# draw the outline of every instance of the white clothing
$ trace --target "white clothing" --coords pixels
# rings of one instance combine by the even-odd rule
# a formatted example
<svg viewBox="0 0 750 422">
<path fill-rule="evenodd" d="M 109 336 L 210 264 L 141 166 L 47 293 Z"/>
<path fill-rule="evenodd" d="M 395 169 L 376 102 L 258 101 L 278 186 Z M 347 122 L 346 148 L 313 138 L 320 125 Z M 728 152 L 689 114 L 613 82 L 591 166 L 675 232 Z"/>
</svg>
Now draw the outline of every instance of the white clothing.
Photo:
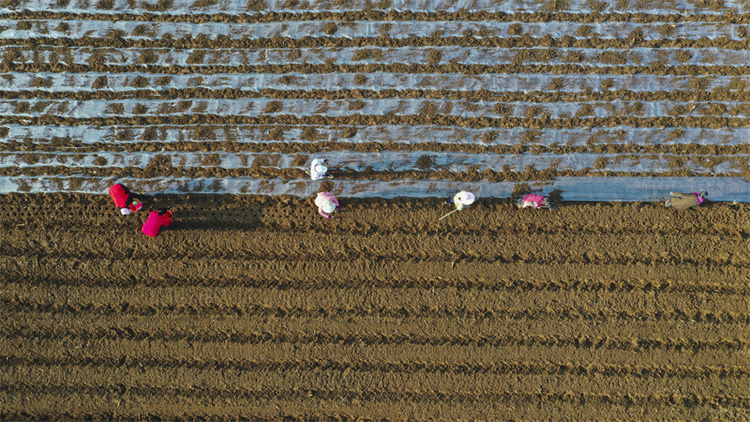
<svg viewBox="0 0 750 422">
<path fill-rule="evenodd" d="M 475 195 L 470 192 L 462 191 L 460 192 L 454 196 L 454 203 L 468 206 L 472 204 L 475 200 Z"/>
<path fill-rule="evenodd" d="M 316 180 L 324 179 L 326 177 L 327 167 L 323 165 L 324 159 L 313 159 L 311 163 L 310 171 L 311 179 Z"/>
<path fill-rule="evenodd" d="M 330 214 L 336 211 L 336 206 L 334 202 L 327 198 L 323 196 L 318 195 L 314 202 L 317 207 L 326 213 Z"/>
<path fill-rule="evenodd" d="M 131 212 L 129 208 L 125 207 L 126 208 L 120 208 L 120 211 L 122 215 L 127 215 L 131 214 Z"/>
</svg>

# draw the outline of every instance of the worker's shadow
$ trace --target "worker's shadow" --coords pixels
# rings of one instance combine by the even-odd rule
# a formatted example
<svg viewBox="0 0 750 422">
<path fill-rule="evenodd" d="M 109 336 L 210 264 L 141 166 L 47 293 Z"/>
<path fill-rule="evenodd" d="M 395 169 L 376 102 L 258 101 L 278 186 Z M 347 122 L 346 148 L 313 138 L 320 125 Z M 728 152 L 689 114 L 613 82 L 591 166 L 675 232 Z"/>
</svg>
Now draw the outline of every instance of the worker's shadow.
<svg viewBox="0 0 750 422">
<path fill-rule="evenodd" d="M 208 230 L 232 230 L 255 229 L 259 226 L 267 204 L 250 201 L 238 200 L 232 195 L 192 195 L 188 197 L 172 195 L 154 196 L 150 202 L 150 209 L 157 210 L 164 207 L 170 209 L 175 213 L 168 230 L 173 231 Z"/>
</svg>

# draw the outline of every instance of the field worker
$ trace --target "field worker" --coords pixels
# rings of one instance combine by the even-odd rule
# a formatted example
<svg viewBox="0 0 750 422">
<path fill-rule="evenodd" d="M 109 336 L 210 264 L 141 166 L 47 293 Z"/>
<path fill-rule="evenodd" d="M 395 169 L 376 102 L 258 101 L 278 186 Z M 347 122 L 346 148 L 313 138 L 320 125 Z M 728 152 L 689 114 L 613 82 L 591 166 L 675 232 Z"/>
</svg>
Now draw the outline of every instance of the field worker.
<svg viewBox="0 0 750 422">
<path fill-rule="evenodd" d="M 322 159 L 313 159 L 311 163 L 310 171 L 310 175 L 312 180 L 319 180 L 329 178 L 333 178 L 333 176 L 327 175 L 328 168 L 323 164 L 328 161 L 324 158 Z"/>
<path fill-rule="evenodd" d="M 700 192 L 694 192 L 689 194 L 676 192 L 670 192 L 670 196 L 674 197 L 665 202 L 665 207 L 672 207 L 679 210 L 686 210 L 692 208 L 697 208 L 702 203 L 708 195 L 704 190 Z"/>
<path fill-rule="evenodd" d="M 143 224 L 142 228 L 142 232 L 147 235 L 151 237 L 155 237 L 159 234 L 162 227 L 169 226 L 171 223 L 172 211 L 165 208 L 163 208 L 158 211 L 152 211 L 149 216 L 148 220 Z"/>
<path fill-rule="evenodd" d="M 129 190 L 127 187 L 122 184 L 115 184 L 109 188 L 109 193 L 115 204 L 120 210 L 121 214 L 127 215 L 140 210 L 143 206 L 142 202 L 137 199 Z"/>
<path fill-rule="evenodd" d="M 319 192 L 314 202 L 318 209 L 319 214 L 329 219 L 331 219 L 334 212 L 340 208 L 339 202 L 331 193 L 327 192 Z"/>
<path fill-rule="evenodd" d="M 465 191 L 461 191 L 454 196 L 452 201 L 456 208 L 456 210 L 463 210 L 473 203 L 475 200 L 475 196 L 473 193 Z"/>
<path fill-rule="evenodd" d="M 552 209 L 548 199 L 541 195 L 535 194 L 526 194 L 523 198 L 519 199 L 517 204 L 519 208 L 524 208 L 529 207 L 537 209 L 542 208 Z"/>
</svg>

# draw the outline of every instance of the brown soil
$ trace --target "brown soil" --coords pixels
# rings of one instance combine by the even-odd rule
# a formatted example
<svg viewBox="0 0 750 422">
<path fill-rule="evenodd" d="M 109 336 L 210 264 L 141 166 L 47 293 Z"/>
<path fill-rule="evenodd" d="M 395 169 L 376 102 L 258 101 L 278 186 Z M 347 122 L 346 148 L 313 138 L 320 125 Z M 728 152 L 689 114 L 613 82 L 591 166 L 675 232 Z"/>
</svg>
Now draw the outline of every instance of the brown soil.
<svg viewBox="0 0 750 422">
<path fill-rule="evenodd" d="M 440 222 L 437 218 L 452 209 L 436 200 L 345 200 L 333 220 L 322 219 L 307 200 L 245 196 L 147 196 L 147 208 L 170 206 L 177 212 L 174 224 L 157 238 L 147 238 L 138 230 L 147 212 L 122 217 L 107 196 L 61 194 L 3 195 L 0 213 L 2 356 L 0 418 L 7 419 L 323 419 L 660 420 L 747 420 L 750 416 L 749 378 L 750 316 L 750 222 L 748 205 L 711 204 L 690 212 L 676 212 L 657 204 L 565 203 L 555 212 L 518 210 L 507 200 L 485 200 Z"/>
</svg>

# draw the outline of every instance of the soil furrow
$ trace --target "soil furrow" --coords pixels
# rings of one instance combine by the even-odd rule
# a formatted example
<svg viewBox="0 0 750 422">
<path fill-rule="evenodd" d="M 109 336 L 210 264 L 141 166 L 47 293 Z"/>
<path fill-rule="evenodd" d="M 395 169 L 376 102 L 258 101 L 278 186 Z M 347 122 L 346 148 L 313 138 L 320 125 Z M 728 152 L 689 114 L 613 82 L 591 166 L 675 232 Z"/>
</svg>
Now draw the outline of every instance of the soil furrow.
<svg viewBox="0 0 750 422">
<path fill-rule="evenodd" d="M 394 235 L 374 233 L 362 238 L 355 238 L 344 233 L 329 233 L 323 238 L 317 233 L 299 232 L 290 239 L 288 234 L 262 230 L 233 233 L 218 239 L 211 230 L 189 229 L 187 225 L 174 224 L 172 228 L 174 235 L 155 242 L 134 244 L 130 238 L 139 231 L 136 222 L 130 229 L 115 234 L 83 227 L 70 234 L 65 227 L 29 235 L 21 228 L 6 230 L 6 239 L 1 245 L 5 256 L 15 257 L 32 255 L 45 258 L 110 259 L 126 258 L 135 259 L 170 259 L 173 255 L 189 259 L 276 259 L 288 261 L 317 260 L 329 262 L 367 257 L 392 262 L 402 262 L 416 259 L 431 262 L 477 263 L 508 262 L 543 263 L 608 263 L 612 264 L 639 263 L 649 264 L 682 263 L 711 266 L 716 265 L 746 267 L 750 258 L 746 240 L 740 236 L 728 238 L 718 235 L 706 235 L 700 245 L 687 241 L 680 235 L 601 234 L 594 237 L 572 237 L 567 233 L 551 233 L 544 236 L 532 236 L 519 243 L 516 238 L 498 238 L 492 235 L 454 235 L 450 242 L 428 234 L 400 235 L 397 243 Z M 112 244 L 133 245 L 126 249 L 114 249 L 101 246 Z M 24 239 L 22 245 L 8 240 L 13 238 Z M 434 210 L 430 214 L 438 217 L 441 210 Z M 79 244 L 78 248 L 71 248 L 71 244 Z"/>
<path fill-rule="evenodd" d="M 542 336 L 489 336 L 467 337 L 462 335 L 456 336 L 436 337 L 402 334 L 379 334 L 341 335 L 325 333 L 283 333 L 217 332 L 196 333 L 192 330 L 163 332 L 147 331 L 129 327 L 125 329 L 99 329 L 74 332 L 70 329 L 60 330 L 37 330 L 25 329 L 17 331 L 0 330 L 4 337 L 10 339 L 31 338 L 56 341 L 67 340 L 89 341 L 107 339 L 125 339 L 135 341 L 181 341 L 207 343 L 223 342 L 242 344 L 282 344 L 286 343 L 301 344 L 374 345 L 411 345 L 493 347 L 522 346 L 569 347 L 588 349 L 640 350 L 703 351 L 730 351 L 734 354 L 748 347 L 750 342 L 738 339 L 714 341 L 704 341 L 696 339 L 664 339 L 604 337 L 546 335 Z M 723 354 L 721 362 L 727 362 L 728 357 Z M 744 357 L 739 356 L 739 360 L 744 362 Z"/>
<path fill-rule="evenodd" d="M 730 353 L 732 348 L 725 350 L 708 345 L 725 344 L 724 338 L 747 344 L 750 335 L 745 324 L 714 324 L 703 321 L 661 321 L 608 319 L 597 321 L 540 318 L 509 320 L 498 318 L 407 316 L 392 317 L 376 315 L 351 317 L 344 314 L 325 318 L 268 317 L 263 315 L 225 316 L 218 322 L 213 315 L 191 315 L 163 314 L 146 316 L 107 313 L 91 314 L 61 314 L 53 321 L 44 313 L 14 313 L 10 311 L 4 314 L 10 321 L 6 327 L 15 340 L 2 348 L 3 353 L 35 355 L 53 357 L 82 356 L 119 356 L 127 349 L 129 358 L 137 362 L 139 355 L 193 359 L 197 356 L 255 359 L 270 353 L 258 350 L 264 345 L 244 342 L 199 341 L 186 348 L 183 340 L 161 340 L 157 337 L 131 340 L 136 331 L 168 334 L 165 329 L 179 332 L 232 334 L 238 332 L 261 333 L 278 336 L 290 333 L 327 333 L 341 339 L 356 336 L 363 326 L 368 328 L 369 336 L 390 336 L 396 333 L 409 338 L 427 333 L 434 338 L 449 337 L 456 332 L 464 332 L 464 337 L 481 338 L 491 335 L 495 338 L 504 338 L 511 343 L 521 343 L 529 339 L 544 339 L 551 332 L 566 338 L 609 339 L 612 333 L 618 333 L 620 345 L 630 340 L 631 348 L 598 347 L 598 342 L 585 345 L 583 340 L 566 346 L 580 351 L 577 358 L 559 351 L 561 359 L 610 362 L 612 357 L 580 355 L 583 349 L 595 354 L 602 350 L 627 350 L 652 353 L 648 361 L 657 363 L 657 351 L 664 353 L 675 349 L 648 346 L 643 350 L 641 343 L 654 345 L 657 339 L 681 337 L 681 343 L 693 345 L 691 351 L 719 351 Z M 402 360 L 419 360 L 422 356 L 439 354 L 441 361 L 462 362 L 493 362 L 499 352 L 490 348 L 475 350 L 468 355 L 462 353 L 446 354 L 435 350 L 407 351 L 413 344 L 407 343 L 400 356 Z M 294 353 L 277 349 L 266 360 L 274 358 L 292 360 L 313 356 L 339 356 L 338 360 L 347 361 L 351 351 L 335 350 L 305 351 L 294 349 Z M 107 332 L 109 337 L 91 342 L 85 333 L 71 336 L 61 331 L 60 326 L 87 326 L 87 332 Z M 276 342 L 278 347 L 305 344 L 309 347 L 338 348 L 335 342 L 312 343 Z M 688 364 L 716 364 L 691 353 Z M 352 354 L 360 357 L 369 356 L 375 359 L 371 345 L 367 345 L 369 352 Z M 674 355 L 668 361 L 673 364 L 686 357 Z M 389 361 L 387 354 L 377 354 L 377 360 Z M 399 344 L 384 343 L 380 345 L 392 348 Z M 41 333 L 45 338 L 33 336 Z M 685 353 L 689 349 L 677 348 Z M 650 338 L 642 338 L 645 332 Z"/>
<path fill-rule="evenodd" d="M 425 316 L 462 317 L 491 317 L 507 319 L 565 318 L 576 319 L 597 319 L 616 318 L 646 320 L 692 320 L 710 323 L 749 322 L 750 299 L 741 296 L 713 295 L 661 292 L 559 291 L 552 297 L 545 291 L 460 291 L 453 289 L 403 289 L 395 300 L 392 296 L 392 288 L 361 288 L 296 291 L 292 290 L 236 288 L 187 287 L 149 288 L 138 287 L 127 289 L 111 287 L 83 288 L 77 286 L 29 290 L 26 284 L 3 284 L 2 301 L 8 311 L 20 312 L 29 311 L 72 313 L 80 312 L 109 313 L 116 311 L 123 314 L 148 315 L 167 313 L 206 315 L 211 314 L 233 315 L 296 316 L 312 317 L 338 315 Z M 590 307 L 593 302 L 607 305 L 602 307 Z"/>
<path fill-rule="evenodd" d="M 199 386 L 206 376 L 191 376 L 178 371 L 173 375 L 183 382 L 197 382 L 186 386 L 166 385 L 151 385 L 141 382 L 128 380 L 139 376 L 122 378 L 123 371 L 103 369 L 101 375 L 88 370 L 79 375 L 90 377 L 84 381 L 64 381 L 48 373 L 43 373 L 42 379 L 50 381 L 46 383 L 17 382 L 3 385 L 8 393 L 23 395 L 45 393 L 61 394 L 74 393 L 120 395 L 157 396 L 183 395 L 198 398 L 224 399 L 231 397 L 263 399 L 291 398 L 313 396 L 322 399 L 346 398 L 373 401 L 397 399 L 424 402 L 486 402 L 536 399 L 542 402 L 568 402 L 577 403 L 591 401 L 605 404 L 625 404 L 637 406 L 672 406 L 683 400 L 681 394 L 676 394 L 667 386 L 661 386 L 658 379 L 634 379 L 631 384 L 642 383 L 648 394 L 624 393 L 620 389 L 600 390 L 596 393 L 582 391 L 575 384 L 566 390 L 551 388 L 545 393 L 540 393 L 530 386 L 542 380 L 551 385 L 572 383 L 569 378 L 579 381 L 583 388 L 602 380 L 600 376 L 591 376 L 591 382 L 584 382 L 585 378 L 557 375 L 528 376 L 524 381 L 515 381 L 513 377 L 475 376 L 475 384 L 458 391 L 442 391 L 418 386 L 452 377 L 440 374 L 430 374 L 424 377 L 406 376 L 401 377 L 373 374 L 361 378 L 373 380 L 374 385 L 361 385 L 348 377 L 329 373 L 287 373 L 268 378 L 269 374 L 259 374 L 255 376 L 230 374 L 238 380 L 231 383 L 232 387 L 222 387 L 226 383 L 214 381 L 217 386 Z M 714 407 L 718 405 L 745 409 L 750 407 L 750 396 L 740 395 L 726 395 L 717 385 L 711 393 L 698 395 L 689 392 L 685 397 L 685 405 Z M 336 382 L 351 382 L 352 387 L 347 389 L 335 388 Z M 676 378 L 668 381 L 675 383 L 677 388 L 682 387 Z M 21 367 L 13 368 L 14 375 L 21 372 Z M 406 378 L 398 382 L 393 382 L 390 378 Z M 292 382 L 300 387 L 287 388 Z M 333 378 L 327 382 L 324 378 L 325 374 Z M 632 387 L 623 382 L 622 388 Z M 499 378 L 485 381 L 481 378 Z M 47 368 L 51 372 L 59 368 Z M 152 371 L 141 370 L 147 374 Z"/>
<path fill-rule="evenodd" d="M 250 315 L 281 318 L 325 318 L 342 315 L 353 317 L 372 315 L 388 317 L 414 317 L 418 316 L 474 318 L 494 318 L 514 320 L 526 319 L 537 320 L 549 318 L 592 321 L 613 319 L 635 321 L 681 321 L 685 322 L 698 321 L 719 324 L 733 323 L 750 324 L 750 314 L 731 312 L 718 313 L 677 309 L 648 312 L 616 311 L 595 311 L 577 308 L 550 311 L 546 308 L 522 310 L 448 308 L 432 309 L 427 305 L 415 309 L 394 307 L 390 309 L 376 308 L 367 305 L 326 308 L 309 308 L 246 306 L 209 305 L 198 307 L 189 305 L 158 308 L 153 306 L 139 307 L 126 302 L 109 305 L 100 303 L 62 304 L 11 299 L 2 301 L 6 311 L 17 313 L 30 312 L 51 314 L 116 313 L 127 315 L 155 316 L 167 314 L 210 315 Z"/>
<path fill-rule="evenodd" d="M 444 364 L 433 362 L 388 362 L 362 361 L 344 362 L 327 359 L 320 359 L 305 361 L 282 361 L 278 360 L 266 361 L 233 359 L 229 360 L 215 360 L 181 359 L 139 356 L 137 362 L 128 356 L 116 357 L 64 357 L 56 358 L 0 355 L 0 361 L 7 365 L 20 365 L 32 367 L 98 367 L 128 369 L 147 368 L 161 368 L 165 370 L 177 368 L 208 370 L 261 371 L 283 372 L 288 371 L 310 371 L 315 370 L 396 373 L 419 373 L 492 374 L 500 375 L 517 374 L 541 375 L 546 374 L 565 374 L 582 376 L 597 375 L 617 377 L 625 376 L 645 378 L 695 378 L 704 379 L 717 377 L 722 378 L 744 378 L 750 376 L 750 370 L 743 367 L 705 366 L 638 366 L 634 367 L 618 365 L 578 365 L 547 362 L 515 362 L 499 361 L 487 365 L 466 363 L 462 364 Z"/>
<path fill-rule="evenodd" d="M 61 288 L 75 286 L 96 287 L 106 285 L 111 287 L 128 288 L 139 286 L 151 288 L 172 286 L 268 288 L 303 291 L 358 287 L 364 283 L 371 288 L 412 289 L 446 289 L 488 291 L 524 291 L 639 292 L 676 292 L 683 293 L 744 296 L 750 294 L 750 285 L 735 280 L 748 274 L 744 269 L 705 272 L 703 268 L 684 265 L 647 266 L 653 273 L 648 272 L 642 267 L 636 278 L 622 278 L 628 268 L 639 266 L 591 265 L 594 270 L 584 270 L 578 265 L 529 265 L 525 264 L 501 265 L 491 264 L 492 269 L 504 275 L 489 279 L 477 275 L 487 267 L 479 265 L 469 273 L 462 269 L 451 268 L 450 263 L 441 265 L 405 263 L 398 267 L 377 265 L 361 260 L 337 265 L 337 274 L 320 280 L 313 277 L 324 269 L 324 265 L 313 262 L 304 262 L 276 264 L 263 261 L 240 262 L 223 260 L 209 260 L 199 267 L 191 266 L 192 261 L 175 260 L 167 264 L 143 260 L 104 260 L 86 261 L 59 259 L 52 263 L 40 262 L 38 258 L 13 258 L 13 265 L 38 268 L 34 274 L 23 273 L 11 267 L 9 262 L 0 258 L 0 262 L 9 268 L 0 278 L 5 283 L 16 283 L 32 289 Z M 568 273 L 579 270 L 583 272 L 579 279 L 550 279 L 549 274 Z M 149 280 L 136 279 L 128 273 L 143 273 L 148 265 Z M 205 270 L 220 266 L 227 274 L 220 276 L 212 275 Z M 693 277 L 701 269 L 708 282 L 694 282 Z M 445 268 L 440 278 L 427 277 L 436 268 Z M 92 277 L 82 280 L 77 278 L 83 266 Z M 659 277 L 659 273 L 670 273 L 669 281 Z M 594 271 L 598 273 L 605 281 L 595 280 Z M 357 271 L 367 271 L 367 276 L 357 276 Z M 276 274 L 269 278 L 268 273 Z"/>
<path fill-rule="evenodd" d="M 372 419 L 403 421 L 436 417 L 447 420 L 472 419 L 510 420 L 523 419 L 543 420 L 550 412 L 549 407 L 554 407 L 554 413 L 564 419 L 596 418 L 601 412 L 602 403 L 598 400 L 587 400 L 588 396 L 565 395 L 566 400 L 544 393 L 510 397 L 481 402 L 409 402 L 400 397 L 374 401 L 353 397 L 320 397 L 312 392 L 296 397 L 260 400 L 256 397 L 232 397 L 230 403 L 203 402 L 177 394 L 159 394 L 147 397 L 128 394 L 115 394 L 105 397 L 99 392 L 86 393 L 66 392 L 58 394 L 29 392 L 29 406 L 21 407 L 14 403 L 4 407 L 0 415 L 5 419 L 25 419 L 32 415 L 37 419 L 57 419 L 61 418 L 101 420 L 122 419 L 140 419 L 147 415 L 152 419 L 168 420 L 189 419 L 242 420 L 251 414 L 254 421 Z M 659 407 L 658 412 L 651 406 L 635 406 L 629 395 L 623 395 L 622 403 L 614 403 L 610 399 L 606 404 L 608 418 L 612 421 L 650 420 L 657 421 L 666 418 L 677 420 L 699 420 L 710 418 L 719 411 L 725 417 L 743 421 L 748 412 L 742 409 L 726 407 L 720 402 L 710 407 L 693 406 L 697 396 L 686 394 L 673 394 L 670 405 Z M 62 412 L 71 403 L 81 403 L 73 410 Z"/>
<path fill-rule="evenodd" d="M 344 363 L 362 360 L 381 363 L 394 362 L 439 362 L 456 367 L 477 366 L 492 366 L 499 362 L 517 362 L 530 365 L 546 365 L 552 362 L 571 367 L 601 368 L 615 366 L 626 368 L 644 368 L 644 362 L 660 368 L 716 367 L 720 361 L 722 368 L 746 367 L 746 360 L 742 358 L 735 347 L 708 347 L 706 342 L 699 343 L 693 338 L 689 347 L 667 347 L 645 346 L 649 339 L 627 339 L 632 346 L 620 348 L 614 347 L 611 342 L 605 347 L 592 346 L 584 340 L 574 344 L 548 344 L 535 342 L 528 336 L 519 342 L 506 344 L 415 344 L 411 342 L 390 343 L 292 342 L 273 342 L 243 343 L 224 340 L 204 341 L 191 338 L 165 340 L 159 337 L 137 340 L 103 337 L 99 339 L 70 335 L 56 339 L 15 337 L 14 341 L 15 349 L 3 348 L 3 353 L 10 354 L 24 346 L 31 347 L 26 355 L 56 358 L 107 356 L 123 364 L 140 360 L 166 357 L 190 361 L 218 359 L 229 361 L 245 360 L 252 361 L 285 361 L 304 362 L 317 357 Z M 39 349 L 49 347 L 46 352 L 36 353 Z"/>
</svg>

